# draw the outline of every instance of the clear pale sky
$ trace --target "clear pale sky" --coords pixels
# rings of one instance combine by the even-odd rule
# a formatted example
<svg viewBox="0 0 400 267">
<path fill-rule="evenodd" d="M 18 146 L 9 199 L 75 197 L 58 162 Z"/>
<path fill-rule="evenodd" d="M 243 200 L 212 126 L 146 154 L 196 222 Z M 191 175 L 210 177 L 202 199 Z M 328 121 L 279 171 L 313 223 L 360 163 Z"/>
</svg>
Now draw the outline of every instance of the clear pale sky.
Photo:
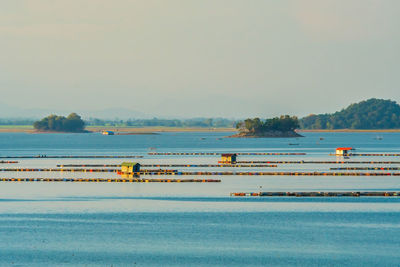
<svg viewBox="0 0 400 267">
<path fill-rule="evenodd" d="M 333 112 L 354 102 L 372 97 L 390 99 L 400 102 L 400 0 L 244 0 L 240 1 L 232 0 L 130 0 L 47 0 L 13 0 L 0 2 L 0 102 L 20 108 L 44 108 L 57 110 L 126 108 L 153 115 L 186 117 L 209 116 L 239 117 L 252 116 L 268 117 L 284 113 L 302 116 L 311 113 Z"/>
</svg>

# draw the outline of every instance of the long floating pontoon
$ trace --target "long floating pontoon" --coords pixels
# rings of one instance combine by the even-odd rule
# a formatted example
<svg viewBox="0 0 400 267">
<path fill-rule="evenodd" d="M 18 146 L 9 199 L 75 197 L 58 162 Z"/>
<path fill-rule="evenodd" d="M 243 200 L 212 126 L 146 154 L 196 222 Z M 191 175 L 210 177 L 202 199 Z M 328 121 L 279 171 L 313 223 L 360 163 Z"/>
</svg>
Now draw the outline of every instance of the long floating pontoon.
<svg viewBox="0 0 400 267">
<path fill-rule="evenodd" d="M 400 164 L 400 161 L 305 161 L 301 160 L 303 161 L 237 161 L 238 164 Z"/>
<path fill-rule="evenodd" d="M 0 172 L 105 172 L 118 173 L 122 171 L 119 169 L 92 169 L 76 168 L 72 169 L 52 168 L 2 168 L 4 169 L 0 169 Z M 139 172 L 145 174 L 149 173 L 164 172 L 162 173 L 177 172 L 176 170 L 165 170 L 160 169 L 156 170 L 143 170 Z"/>
<path fill-rule="evenodd" d="M 238 168 L 243 167 L 259 167 L 257 168 L 266 167 L 277 167 L 277 165 L 267 164 L 213 164 L 142 164 L 139 166 L 144 167 L 201 167 L 199 168 L 208 167 L 234 167 Z M 60 168 L 67 167 L 121 167 L 121 164 L 67 164 L 63 165 L 57 165 L 57 167 L 62 167 Z"/>
<path fill-rule="evenodd" d="M 162 183 L 198 183 L 217 182 L 221 182 L 221 180 L 213 179 L 142 179 L 138 178 L 120 179 L 116 179 L 94 178 L 0 178 L 0 181 L 7 182 L 103 182 L 126 183 L 155 183 L 153 182 Z"/>
<path fill-rule="evenodd" d="M 384 156 L 384 157 L 389 156 L 400 156 L 400 154 L 396 153 L 395 154 L 391 153 L 386 154 L 384 153 L 368 153 L 364 154 L 354 153 L 350 153 L 344 156 Z M 343 156 L 342 154 L 328 154 L 331 156 Z"/>
<path fill-rule="evenodd" d="M 339 168 L 330 168 L 330 170 L 400 170 L 400 168 L 398 167 L 343 167 Z"/>
<path fill-rule="evenodd" d="M 387 192 L 370 191 L 366 192 L 261 192 L 245 193 L 241 192 L 237 193 L 231 193 L 230 196 L 242 196 L 275 197 L 381 197 L 379 196 L 386 197 L 396 197 L 400 196 L 400 192 Z"/>
<path fill-rule="evenodd" d="M 0 161 L 0 164 L 9 164 L 20 163 L 18 161 Z"/>
<path fill-rule="evenodd" d="M 224 153 L 208 152 L 163 152 L 149 152 L 148 155 L 221 155 Z M 254 153 L 241 152 L 237 153 L 234 154 L 238 155 L 306 155 L 306 153 L 278 153 L 268 152 Z"/>
<path fill-rule="evenodd" d="M 86 155 L 88 156 L 82 155 L 70 155 L 72 156 L 66 155 L 57 156 L 41 155 L 37 155 L 35 156 L 0 156 L 0 159 L 36 159 L 47 158 L 45 159 L 52 158 L 56 158 L 58 159 L 63 158 L 61 159 L 68 158 L 85 158 L 83 159 L 90 158 L 143 158 L 143 156 L 131 155 L 120 155 L 122 156 L 116 155 Z"/>
<path fill-rule="evenodd" d="M 187 171 L 167 170 L 158 170 L 143 170 L 139 172 L 126 173 L 132 175 L 203 175 L 207 176 L 212 175 L 241 175 L 264 176 L 400 176 L 400 172 L 243 172 L 225 171 L 221 172 L 215 171 L 205 171 L 191 172 Z M 23 169 L 7 168 L 5 169 L 0 169 L 0 172 L 83 172 L 87 173 L 94 172 L 105 172 L 120 173 L 120 169 L 63 169 L 59 168 L 43 169 Z"/>
<path fill-rule="evenodd" d="M 400 164 L 400 161 L 237 161 L 237 164 L 141 164 L 141 167 L 277 167 L 276 163 L 277 164 Z M 111 167 L 121 167 L 121 164 L 58 164 L 57 167 Z"/>
</svg>

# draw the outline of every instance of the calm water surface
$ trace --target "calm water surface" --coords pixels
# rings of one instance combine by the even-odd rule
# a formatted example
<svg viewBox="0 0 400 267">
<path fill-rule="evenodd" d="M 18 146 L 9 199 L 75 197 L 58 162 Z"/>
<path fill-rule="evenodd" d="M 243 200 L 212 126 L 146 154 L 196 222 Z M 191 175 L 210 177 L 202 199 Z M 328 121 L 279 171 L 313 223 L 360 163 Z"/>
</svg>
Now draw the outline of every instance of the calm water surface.
<svg viewBox="0 0 400 267">
<path fill-rule="evenodd" d="M 223 180 L 217 184 L 172 184 L 34 183 L 0 182 L 0 266 L 237 266 L 398 266 L 400 262 L 399 250 L 400 236 L 400 198 L 395 198 L 229 198 L 229 192 L 286 191 L 340 191 L 369 190 L 400 191 L 400 177 L 346 177 L 244 176 L 210 176 Z M 222 138 L 227 133 L 161 133 L 157 135 L 117 136 L 103 136 L 99 134 L 44 134 L 0 133 L 0 156 L 44 155 L 143 155 L 144 159 L 134 159 L 142 163 L 205 163 L 216 164 L 218 156 L 187 157 L 171 156 L 148 156 L 149 147 L 154 147 L 160 152 L 307 152 L 306 156 L 241 156 L 238 160 L 335 160 L 330 154 L 339 146 L 354 146 L 359 153 L 400 153 L 400 133 L 305 133 L 306 138 L 290 139 L 238 139 Z M 121 163 L 122 159 L 21 159 L 18 164 L 1 164 L 0 168 L 25 167 L 41 167 L 56 168 L 56 164 L 91 164 Z M 118 177 L 111 173 L 45 173 L 1 172 L 0 177 Z M 291 164 L 278 166 L 272 170 L 325 171 L 342 165 Z M 400 161 L 400 157 L 359 157 L 350 160 L 385 160 Z M 259 168 L 260 171 L 271 171 L 271 168 Z M 233 167 L 222 169 L 236 171 Z M 378 134 L 384 140 L 376 140 Z M 370 166 L 390 166 L 382 164 Z"/>
</svg>

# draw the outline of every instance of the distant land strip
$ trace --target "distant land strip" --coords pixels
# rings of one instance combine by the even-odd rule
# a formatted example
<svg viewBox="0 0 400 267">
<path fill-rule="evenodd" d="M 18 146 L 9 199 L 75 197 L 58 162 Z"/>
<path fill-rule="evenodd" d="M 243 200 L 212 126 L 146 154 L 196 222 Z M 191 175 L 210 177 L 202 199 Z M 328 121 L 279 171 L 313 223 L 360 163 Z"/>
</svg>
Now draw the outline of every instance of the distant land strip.
<svg viewBox="0 0 400 267">
<path fill-rule="evenodd" d="M 136 134 L 145 133 L 170 132 L 236 132 L 236 128 L 217 128 L 195 127 L 135 127 L 116 127 L 110 126 L 112 127 L 105 126 L 101 127 L 95 126 L 87 126 L 86 131 L 93 132 L 112 131 L 116 133 L 125 133 Z M 5 125 L 0 126 L 0 133 L 57 133 L 55 132 L 39 132 L 35 130 L 32 126 L 25 126 L 21 127 L 10 125 L 11 126 Z"/>
<path fill-rule="evenodd" d="M 87 126 L 86 129 L 90 132 L 112 131 L 118 133 L 138 133 L 136 134 L 145 133 L 170 132 L 235 132 L 238 130 L 234 128 L 214 128 L 192 127 L 128 127 L 109 127 Z M 347 132 L 349 133 L 354 132 L 376 132 L 380 133 L 391 132 L 400 132 L 400 129 L 297 129 L 296 132 L 303 133 L 312 132 L 319 133 L 317 132 L 324 133 Z M 29 125 L 25 126 L 1 125 L 0 129 L 0 133 L 56 133 L 54 132 L 40 132 L 36 131 L 33 127 Z"/>
</svg>

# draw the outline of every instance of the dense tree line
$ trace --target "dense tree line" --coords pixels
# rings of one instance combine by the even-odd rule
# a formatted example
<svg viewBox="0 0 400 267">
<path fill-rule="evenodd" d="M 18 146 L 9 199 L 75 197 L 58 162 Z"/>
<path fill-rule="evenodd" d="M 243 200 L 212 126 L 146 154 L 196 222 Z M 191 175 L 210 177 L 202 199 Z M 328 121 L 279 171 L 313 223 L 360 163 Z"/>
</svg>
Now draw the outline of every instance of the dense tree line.
<svg viewBox="0 0 400 267">
<path fill-rule="evenodd" d="M 236 124 L 236 128 L 241 132 L 244 132 L 255 135 L 273 131 L 282 132 L 289 132 L 294 130 L 299 127 L 299 122 L 297 117 L 286 115 L 281 116 L 273 118 L 263 121 L 258 118 L 250 119 L 250 118 Z"/>
<path fill-rule="evenodd" d="M 35 129 L 42 131 L 47 131 L 70 132 L 83 132 L 85 127 L 85 123 L 84 122 L 79 115 L 75 113 L 72 113 L 66 117 L 63 116 L 51 115 L 40 120 L 35 122 L 34 123 L 33 125 Z"/>
<path fill-rule="evenodd" d="M 130 127 L 181 127 L 206 127 L 210 128 L 231 127 L 235 126 L 235 121 L 227 119 L 221 118 L 201 118 L 178 120 L 180 119 L 162 119 L 154 118 L 152 119 L 143 119 L 115 120 L 92 119 L 86 120 L 86 124 L 92 126 L 107 126 Z"/>
<path fill-rule="evenodd" d="M 308 129 L 391 129 L 400 128 L 400 106 L 395 101 L 372 98 L 368 100 L 353 104 L 342 110 L 331 114 L 310 115 L 301 119 L 300 123 L 301 128 Z"/>
<path fill-rule="evenodd" d="M 250 119 L 237 123 L 233 119 L 215 118 L 173 119 L 160 119 L 156 118 L 150 119 L 108 120 L 91 118 L 84 122 L 77 114 L 73 113 L 66 118 L 62 116 L 51 115 L 41 120 L 34 123 L 34 127 L 39 130 L 48 131 L 60 131 L 79 132 L 83 131 L 85 125 L 96 126 L 141 127 L 175 127 L 179 128 L 188 127 L 205 127 L 209 128 L 232 127 L 236 126 L 243 131 L 253 133 L 267 131 L 290 131 L 297 128 L 310 129 L 400 129 L 400 107 L 395 101 L 372 98 L 368 100 L 353 104 L 342 110 L 331 114 L 310 115 L 303 118 L 299 121 L 296 117 L 284 116 L 274 118 L 262 121 L 258 118 Z M 33 120 L 29 119 L 0 119 L 0 125 L 32 125 Z"/>
<path fill-rule="evenodd" d="M 33 119 L 0 119 L 0 125 L 11 125 L 15 126 L 20 125 L 26 126 L 24 125 L 31 125 L 35 122 L 34 121 Z"/>
</svg>

